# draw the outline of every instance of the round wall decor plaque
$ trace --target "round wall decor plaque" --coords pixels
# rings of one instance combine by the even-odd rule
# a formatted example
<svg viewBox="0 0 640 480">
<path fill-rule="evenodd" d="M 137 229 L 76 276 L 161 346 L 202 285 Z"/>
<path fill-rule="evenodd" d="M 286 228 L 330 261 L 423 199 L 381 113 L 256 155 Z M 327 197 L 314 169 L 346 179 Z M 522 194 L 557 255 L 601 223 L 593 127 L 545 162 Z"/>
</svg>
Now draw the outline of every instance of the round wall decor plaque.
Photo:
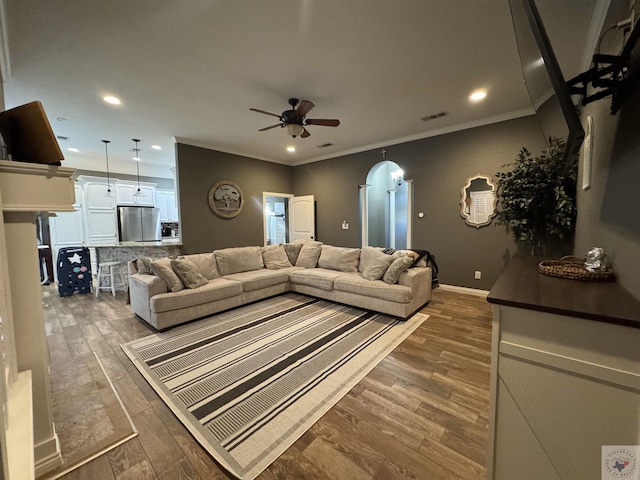
<svg viewBox="0 0 640 480">
<path fill-rule="evenodd" d="M 210 188 L 208 196 L 209 205 L 216 214 L 224 218 L 233 218 L 241 212 L 244 204 L 244 196 L 239 186 L 234 182 L 227 180 L 223 180 L 216 183 Z"/>
</svg>

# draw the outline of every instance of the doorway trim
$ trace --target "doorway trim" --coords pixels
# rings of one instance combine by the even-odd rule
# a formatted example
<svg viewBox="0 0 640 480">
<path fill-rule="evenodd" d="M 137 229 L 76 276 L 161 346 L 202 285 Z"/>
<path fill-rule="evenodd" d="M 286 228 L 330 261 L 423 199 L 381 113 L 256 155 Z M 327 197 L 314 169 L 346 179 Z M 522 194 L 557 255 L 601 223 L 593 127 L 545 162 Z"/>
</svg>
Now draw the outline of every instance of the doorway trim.
<svg viewBox="0 0 640 480">
<path fill-rule="evenodd" d="M 263 192 L 262 199 L 262 211 L 263 233 L 263 245 L 266 246 L 267 244 L 267 232 L 266 209 L 266 205 L 267 197 L 273 197 L 271 196 L 286 198 L 290 198 L 294 197 L 294 194 L 284 193 L 267 192 Z"/>
<path fill-rule="evenodd" d="M 373 182 L 374 176 L 378 169 L 388 162 L 398 165 L 395 161 L 389 160 L 384 160 L 374 165 L 368 172 L 365 184 L 359 185 L 360 216 L 361 236 L 361 247 L 369 246 L 369 242 L 368 206 L 369 190 Z M 412 248 L 412 231 L 414 179 L 404 179 L 407 185 L 407 231 L 406 248 Z"/>
</svg>

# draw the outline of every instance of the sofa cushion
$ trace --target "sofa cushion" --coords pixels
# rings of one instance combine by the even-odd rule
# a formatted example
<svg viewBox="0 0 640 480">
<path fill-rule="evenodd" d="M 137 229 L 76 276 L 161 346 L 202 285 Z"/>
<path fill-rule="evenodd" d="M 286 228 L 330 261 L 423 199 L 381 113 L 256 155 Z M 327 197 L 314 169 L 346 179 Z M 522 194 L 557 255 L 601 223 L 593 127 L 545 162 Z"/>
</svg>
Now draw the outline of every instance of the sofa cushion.
<svg viewBox="0 0 640 480">
<path fill-rule="evenodd" d="M 358 272 L 358 263 L 360 256 L 360 249 L 339 247 L 324 245 L 321 248 L 321 253 L 318 262 L 318 267 L 345 272 Z"/>
<path fill-rule="evenodd" d="M 293 267 L 282 244 L 276 244 L 278 245 L 273 245 L 262 247 L 262 254 L 265 267 L 272 270 Z"/>
<path fill-rule="evenodd" d="M 365 264 L 363 266 L 361 274 L 363 278 L 372 281 L 381 279 L 388 268 L 395 259 L 393 256 L 377 251 L 371 251 L 364 259 Z"/>
<path fill-rule="evenodd" d="M 344 274 L 335 280 L 334 285 L 335 290 L 366 296 L 399 303 L 410 303 L 412 298 L 412 291 L 410 287 L 402 285 L 390 285 L 381 280 L 370 281 L 364 278 L 359 274 L 354 273 L 352 274 Z"/>
<path fill-rule="evenodd" d="M 285 269 L 276 270 L 260 269 L 261 270 L 256 270 L 231 274 L 225 276 L 226 279 L 242 282 L 242 292 L 247 292 L 254 291 L 280 284 L 289 282 L 289 272 Z"/>
<path fill-rule="evenodd" d="M 185 255 L 184 257 L 192 261 L 196 266 L 201 274 L 208 280 L 220 277 L 220 275 L 217 270 L 216 261 L 212 253 L 202 253 L 198 254 Z"/>
<path fill-rule="evenodd" d="M 300 251 L 302 247 L 302 243 L 284 243 L 283 246 L 291 265 L 295 265 Z"/>
<path fill-rule="evenodd" d="M 306 285 L 329 291 L 333 289 L 334 280 L 345 274 L 345 273 L 338 271 L 319 268 L 315 268 L 311 269 L 304 269 L 290 272 L 289 276 L 291 283 Z"/>
<path fill-rule="evenodd" d="M 263 269 L 264 265 L 262 257 L 261 248 L 257 246 L 248 246 L 246 247 L 236 247 L 217 250 L 213 252 L 218 268 L 219 274 L 224 275 L 254 270 Z"/>
<path fill-rule="evenodd" d="M 303 243 L 303 245 L 298 256 L 295 266 L 309 268 L 315 268 L 317 264 L 318 258 L 320 257 L 322 245 L 320 242 L 306 242 L 308 243 Z"/>
<path fill-rule="evenodd" d="M 395 259 L 388 268 L 384 274 L 382 279 L 385 283 L 392 284 L 397 284 L 401 273 L 408 269 L 414 262 L 414 258 L 411 256 L 404 255 Z"/>
<path fill-rule="evenodd" d="M 185 288 L 194 289 L 202 286 L 208 284 L 208 279 L 203 276 L 198 269 L 198 268 L 191 260 L 184 258 L 177 259 L 172 259 L 170 263 L 173 270 L 180 279 L 185 287 Z"/>
<path fill-rule="evenodd" d="M 230 280 L 222 278 L 217 278 L 210 281 L 205 285 L 197 289 L 184 289 L 178 292 L 158 294 L 150 298 L 150 307 L 152 312 L 158 313 L 186 308 L 232 297 L 242 293 L 242 286 L 240 282 Z"/>
<path fill-rule="evenodd" d="M 177 292 L 183 289 L 184 287 L 183 283 L 173 270 L 171 263 L 171 259 L 167 258 L 163 258 L 154 260 L 149 264 L 153 273 L 163 279 L 167 284 L 169 291 L 173 292 Z"/>
</svg>

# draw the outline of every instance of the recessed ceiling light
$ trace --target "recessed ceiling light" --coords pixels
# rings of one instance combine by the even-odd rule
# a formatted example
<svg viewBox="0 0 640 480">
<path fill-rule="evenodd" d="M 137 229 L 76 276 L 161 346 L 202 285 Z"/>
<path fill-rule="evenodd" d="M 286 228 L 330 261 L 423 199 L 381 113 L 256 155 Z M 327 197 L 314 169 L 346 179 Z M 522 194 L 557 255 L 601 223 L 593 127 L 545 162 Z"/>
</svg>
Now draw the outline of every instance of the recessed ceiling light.
<svg viewBox="0 0 640 480">
<path fill-rule="evenodd" d="M 121 103 L 121 102 L 117 97 L 111 96 L 107 96 L 103 97 L 103 99 L 105 102 L 116 105 L 120 105 Z"/>
<path fill-rule="evenodd" d="M 152 145 L 151 148 L 155 150 L 162 150 L 161 146 L 157 145 Z"/>
<path fill-rule="evenodd" d="M 484 90 L 477 90 L 472 93 L 469 97 L 469 99 L 473 102 L 477 102 L 483 100 L 487 96 L 487 92 Z"/>
<path fill-rule="evenodd" d="M 289 146 L 288 148 L 287 146 L 287 151 L 290 152 L 294 152 L 296 151 L 295 147 L 291 146 Z"/>
<path fill-rule="evenodd" d="M 79 151 L 80 150 L 74 147 L 69 147 L 67 150 L 71 152 L 78 153 Z"/>
</svg>

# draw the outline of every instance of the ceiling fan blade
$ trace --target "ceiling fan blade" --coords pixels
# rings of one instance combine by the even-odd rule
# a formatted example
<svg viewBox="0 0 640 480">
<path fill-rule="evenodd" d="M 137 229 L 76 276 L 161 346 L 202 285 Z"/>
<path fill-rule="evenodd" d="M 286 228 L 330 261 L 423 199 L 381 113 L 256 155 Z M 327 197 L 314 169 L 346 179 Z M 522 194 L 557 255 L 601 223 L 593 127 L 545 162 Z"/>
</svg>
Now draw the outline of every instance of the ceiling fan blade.
<svg viewBox="0 0 640 480">
<path fill-rule="evenodd" d="M 302 138 L 306 138 L 310 136 L 310 134 L 305 128 L 303 132 L 300 136 Z"/>
<path fill-rule="evenodd" d="M 301 118 L 305 116 L 315 105 L 310 101 L 306 100 L 302 100 L 298 106 L 297 110 L 296 111 L 300 117 Z"/>
<path fill-rule="evenodd" d="M 281 126 L 279 127 L 283 126 L 280 124 L 276 124 L 257 130 L 259 131 L 263 131 L 278 127 Z"/>
<path fill-rule="evenodd" d="M 255 112 L 262 113 L 267 115 L 274 116 L 278 118 L 281 118 L 281 115 L 275 114 L 261 110 L 253 108 L 250 108 L 250 110 Z"/>
<path fill-rule="evenodd" d="M 336 119 L 306 119 L 305 122 L 308 125 L 320 125 L 325 126 L 336 127 L 340 125 L 340 121 Z"/>
</svg>

